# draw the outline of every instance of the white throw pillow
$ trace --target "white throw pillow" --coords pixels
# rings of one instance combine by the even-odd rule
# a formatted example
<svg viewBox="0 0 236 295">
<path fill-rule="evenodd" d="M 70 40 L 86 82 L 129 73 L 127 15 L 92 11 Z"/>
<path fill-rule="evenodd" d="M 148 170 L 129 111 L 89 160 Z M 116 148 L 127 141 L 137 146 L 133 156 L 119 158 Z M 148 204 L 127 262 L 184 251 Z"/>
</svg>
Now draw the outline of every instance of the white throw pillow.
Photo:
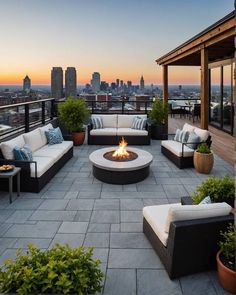
<svg viewBox="0 0 236 295">
<path fill-rule="evenodd" d="M 194 131 L 200 138 L 201 140 L 201 142 L 206 141 L 210 134 L 208 130 L 201 129 L 199 128 L 195 128 Z"/>
<path fill-rule="evenodd" d="M 45 131 L 49 131 L 48 130 L 53 128 L 52 124 L 50 123 L 44 126 L 39 128 L 40 130 L 41 135 L 42 139 L 42 140 L 45 146 L 47 143 L 47 138 L 45 132 Z"/>
<path fill-rule="evenodd" d="M 170 223 L 174 221 L 192 220 L 197 219 L 208 218 L 213 217 L 224 216 L 229 214 L 232 208 L 229 204 L 228 204 L 224 202 L 222 203 L 203 204 L 195 205 L 183 205 L 171 207 L 170 206 L 166 222 L 165 231 L 165 232 L 169 232 Z"/>
<path fill-rule="evenodd" d="M 13 160 L 14 159 L 14 155 L 13 150 L 16 146 L 20 148 L 21 148 L 25 145 L 25 141 L 22 134 L 13 139 L 5 142 L 2 142 L 0 146 L 1 148 L 2 153 L 4 158 L 7 159 Z"/>
</svg>

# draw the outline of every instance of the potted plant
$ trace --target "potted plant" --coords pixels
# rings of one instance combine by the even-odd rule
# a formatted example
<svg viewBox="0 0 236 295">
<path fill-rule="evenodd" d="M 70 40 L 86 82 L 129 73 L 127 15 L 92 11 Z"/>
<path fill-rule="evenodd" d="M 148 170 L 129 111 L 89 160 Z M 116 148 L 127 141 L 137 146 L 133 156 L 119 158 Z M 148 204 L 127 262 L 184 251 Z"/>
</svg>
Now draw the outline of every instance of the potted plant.
<svg viewBox="0 0 236 295">
<path fill-rule="evenodd" d="M 75 146 L 83 144 L 85 137 L 85 132 L 83 124 L 88 117 L 89 113 L 88 109 L 84 100 L 79 98 L 69 97 L 66 101 L 59 104 L 58 108 L 59 114 L 59 118 L 65 125 L 69 132 L 71 132 L 72 138 L 73 141 Z"/>
<path fill-rule="evenodd" d="M 222 240 L 219 244 L 220 248 L 220 250 L 217 254 L 216 261 L 217 259 L 217 264 L 218 276 L 220 283 L 225 290 L 234 294 L 236 294 L 236 275 L 235 254 L 236 249 L 235 244 L 236 240 L 235 239 L 235 226 L 231 223 L 225 232 L 221 232 Z"/>
<path fill-rule="evenodd" d="M 212 152 L 206 143 L 201 143 L 200 145 L 199 143 L 197 150 L 194 151 L 194 155 L 193 160 L 195 169 L 200 173 L 209 174 L 211 171 L 213 167 L 214 161 L 214 156 Z"/>
<path fill-rule="evenodd" d="M 151 120 L 152 125 L 151 126 L 151 138 L 154 139 L 167 139 L 168 135 L 168 127 L 167 123 L 168 117 L 168 104 L 162 100 L 158 98 L 153 102 L 152 106 L 152 110 L 149 112 L 149 116 Z"/>
<path fill-rule="evenodd" d="M 72 248 L 68 245 L 64 246 L 58 244 L 47 250 L 41 250 L 32 245 L 28 245 L 28 249 L 25 255 L 22 250 L 18 250 L 16 258 L 14 261 L 10 260 L 5 261 L 5 266 L 1 269 L 0 267 L 0 293 L 16 293 L 21 295 L 34 294 L 41 294 L 45 293 L 50 294 L 94 294 L 97 292 L 101 292 L 102 288 L 103 273 L 101 271 L 99 267 L 101 261 L 92 259 L 94 249 L 90 248 L 86 251 L 82 247 L 76 248 Z"/>
<path fill-rule="evenodd" d="M 193 204 L 199 204 L 206 196 L 210 196 L 211 202 L 226 202 L 233 207 L 234 207 L 235 194 L 235 184 L 234 179 L 233 179 L 227 175 L 226 175 L 222 178 L 212 176 L 205 180 L 201 185 L 197 187 L 196 191 L 192 194 L 192 198 Z"/>
</svg>

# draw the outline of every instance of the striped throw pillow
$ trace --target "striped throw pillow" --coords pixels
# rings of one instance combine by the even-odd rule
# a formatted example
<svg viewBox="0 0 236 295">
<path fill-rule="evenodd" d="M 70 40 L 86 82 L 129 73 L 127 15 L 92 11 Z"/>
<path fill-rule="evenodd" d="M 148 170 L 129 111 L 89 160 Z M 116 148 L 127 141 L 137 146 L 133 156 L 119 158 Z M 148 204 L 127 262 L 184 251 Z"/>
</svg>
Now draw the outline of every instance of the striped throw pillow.
<svg viewBox="0 0 236 295">
<path fill-rule="evenodd" d="M 143 130 L 145 129 L 147 119 L 146 118 L 136 117 L 133 120 L 132 127 L 131 127 L 132 129 Z"/>
<path fill-rule="evenodd" d="M 98 117 L 92 117 L 91 120 L 93 125 L 93 129 L 102 129 L 103 127 L 103 122 L 101 117 L 97 116 Z"/>
</svg>

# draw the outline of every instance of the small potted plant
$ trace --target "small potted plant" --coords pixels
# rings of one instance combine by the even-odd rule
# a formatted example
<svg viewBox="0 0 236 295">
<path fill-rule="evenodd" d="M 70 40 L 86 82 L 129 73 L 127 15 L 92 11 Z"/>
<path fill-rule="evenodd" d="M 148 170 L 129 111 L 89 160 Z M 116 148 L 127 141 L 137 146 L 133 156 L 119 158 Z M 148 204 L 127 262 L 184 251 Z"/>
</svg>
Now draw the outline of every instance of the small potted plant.
<svg viewBox="0 0 236 295">
<path fill-rule="evenodd" d="M 151 138 L 154 139 L 167 139 L 168 135 L 168 127 L 167 123 L 168 117 L 168 104 L 166 103 L 162 100 L 158 98 L 153 102 L 152 106 L 152 110 L 149 112 L 149 116 L 151 120 L 152 125 L 151 126 Z"/>
<path fill-rule="evenodd" d="M 226 174 L 223 178 L 215 177 L 216 176 L 211 176 L 204 181 L 203 181 L 201 185 L 197 187 L 196 191 L 192 194 L 192 200 L 193 204 L 199 204 L 206 196 L 210 196 L 211 202 L 215 203 L 216 202 L 225 202 L 234 207 L 235 193 L 235 184 L 234 179 L 230 177 Z"/>
<path fill-rule="evenodd" d="M 72 138 L 73 141 L 75 146 L 83 144 L 85 137 L 84 123 L 88 117 L 89 113 L 89 111 L 84 100 L 79 98 L 69 97 L 66 101 L 59 104 L 58 108 L 59 114 L 59 118 L 64 124 L 65 125 L 69 132 L 71 132 Z"/>
<path fill-rule="evenodd" d="M 193 156 L 194 165 L 195 169 L 200 173 L 209 174 L 211 171 L 213 167 L 214 161 L 214 156 L 212 152 L 206 143 L 201 143 L 200 145 L 199 143 L 197 150 L 194 151 L 194 158 Z"/>
<path fill-rule="evenodd" d="M 217 264 L 218 276 L 220 283 L 225 290 L 234 294 L 236 294 L 236 275 L 235 254 L 236 249 L 235 244 L 236 240 L 235 239 L 235 226 L 231 223 L 225 232 L 221 232 L 222 240 L 219 244 L 220 248 L 220 250 L 217 254 Z"/>
</svg>

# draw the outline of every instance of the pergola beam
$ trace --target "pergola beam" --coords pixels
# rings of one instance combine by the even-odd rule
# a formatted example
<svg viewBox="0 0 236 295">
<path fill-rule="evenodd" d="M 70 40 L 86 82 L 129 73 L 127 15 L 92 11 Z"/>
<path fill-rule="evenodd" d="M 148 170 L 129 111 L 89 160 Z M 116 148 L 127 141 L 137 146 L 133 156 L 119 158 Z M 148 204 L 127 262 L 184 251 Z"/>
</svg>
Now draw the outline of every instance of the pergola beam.
<svg viewBox="0 0 236 295">
<path fill-rule="evenodd" d="M 203 129 L 208 129 L 209 119 L 209 80 L 208 61 L 208 49 L 204 47 L 201 50 L 201 110 L 200 127 Z"/>
</svg>

